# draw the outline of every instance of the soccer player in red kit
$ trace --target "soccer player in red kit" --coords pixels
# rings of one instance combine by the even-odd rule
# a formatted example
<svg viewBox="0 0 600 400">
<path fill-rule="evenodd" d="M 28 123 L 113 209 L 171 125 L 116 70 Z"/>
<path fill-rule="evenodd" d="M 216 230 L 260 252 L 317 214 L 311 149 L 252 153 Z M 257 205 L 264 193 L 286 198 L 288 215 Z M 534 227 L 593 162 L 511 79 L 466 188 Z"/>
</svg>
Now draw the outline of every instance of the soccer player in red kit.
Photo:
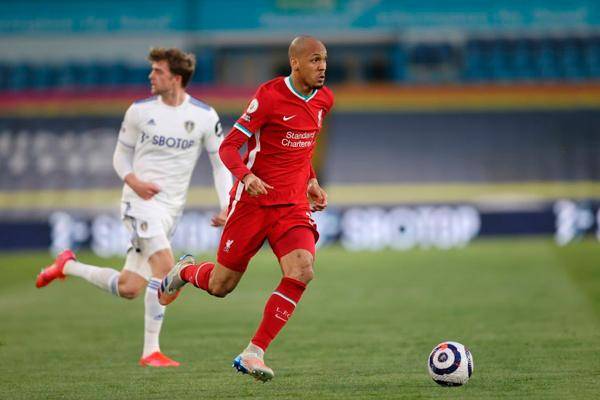
<svg viewBox="0 0 600 400">
<path fill-rule="evenodd" d="M 264 353 L 291 316 L 307 285 L 313 278 L 315 244 L 319 236 L 310 212 L 323 210 L 327 205 L 327 195 L 318 182 L 311 164 L 317 138 L 324 119 L 333 106 L 333 93 L 324 85 L 327 55 L 325 46 L 318 40 L 309 36 L 301 36 L 294 39 L 289 46 L 290 76 L 276 78 L 261 85 L 246 109 L 220 147 L 219 155 L 224 163 L 237 179 L 231 191 L 227 221 L 223 230 L 215 264 L 211 262 L 196 263 L 191 256 L 184 256 L 163 280 L 159 293 L 160 304 L 168 304 L 176 298 L 183 285 L 188 282 L 214 296 L 224 297 L 234 289 L 240 280 L 250 260 L 267 240 L 278 259 L 283 273 L 283 278 L 266 302 L 261 323 L 246 349 L 234 361 L 234 368 L 261 381 L 270 380 L 275 374 L 263 361 Z M 239 156 L 239 150 L 246 142 L 248 150 L 243 159 Z"/>
</svg>

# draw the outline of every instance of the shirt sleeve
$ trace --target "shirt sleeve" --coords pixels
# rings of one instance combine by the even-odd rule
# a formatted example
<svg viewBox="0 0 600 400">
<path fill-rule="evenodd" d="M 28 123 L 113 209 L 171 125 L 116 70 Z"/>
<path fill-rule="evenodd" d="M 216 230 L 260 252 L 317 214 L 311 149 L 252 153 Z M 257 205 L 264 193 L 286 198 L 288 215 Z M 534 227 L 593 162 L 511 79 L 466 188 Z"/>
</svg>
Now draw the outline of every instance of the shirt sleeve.
<svg viewBox="0 0 600 400">
<path fill-rule="evenodd" d="M 265 87 L 261 86 L 257 91 L 253 99 L 249 102 L 246 110 L 234 125 L 234 128 L 240 131 L 248 137 L 250 137 L 256 133 L 268 120 L 270 112 L 272 108 L 270 98 Z"/>
<path fill-rule="evenodd" d="M 113 166 L 118 176 L 123 180 L 129 173 L 133 171 L 133 161 L 135 146 L 139 134 L 139 130 L 137 122 L 137 111 L 133 105 L 128 108 L 126 113 L 119 132 L 118 139 L 113 156 Z"/>
<path fill-rule="evenodd" d="M 218 114 L 213 108 L 209 116 L 206 132 L 204 132 L 203 144 L 208 154 L 211 164 L 214 184 L 218 197 L 221 209 L 227 207 L 229 199 L 229 192 L 232 186 L 232 177 L 230 172 L 223 163 L 219 155 L 219 149 L 224 139 L 223 131 Z"/>
<path fill-rule="evenodd" d="M 118 140 L 113 156 L 113 166 L 118 176 L 123 180 L 129 173 L 133 172 L 133 168 L 134 148 L 125 145 Z"/>
<path fill-rule="evenodd" d="M 206 150 L 209 154 L 213 154 L 218 153 L 220 146 L 224 139 L 223 131 L 219 117 L 216 111 L 213 109 L 211 111 L 209 120 L 206 132 L 204 132 L 204 138 L 203 142 Z"/>
<path fill-rule="evenodd" d="M 215 188 L 221 209 L 227 207 L 229 200 L 229 193 L 232 187 L 232 176 L 230 172 L 223 163 L 218 153 L 209 153 L 209 158 L 211 163 Z"/>
<path fill-rule="evenodd" d="M 119 133 L 118 137 L 118 141 L 127 147 L 134 149 L 140 132 L 139 126 L 138 119 L 138 111 L 134 105 L 131 105 L 126 112 Z"/>
<path fill-rule="evenodd" d="M 229 170 L 237 179 L 242 180 L 244 176 L 251 172 L 244 163 L 239 153 L 239 149 L 248 141 L 248 136 L 240 130 L 234 128 L 227 136 L 220 148 L 219 153 L 221 160 Z"/>
</svg>

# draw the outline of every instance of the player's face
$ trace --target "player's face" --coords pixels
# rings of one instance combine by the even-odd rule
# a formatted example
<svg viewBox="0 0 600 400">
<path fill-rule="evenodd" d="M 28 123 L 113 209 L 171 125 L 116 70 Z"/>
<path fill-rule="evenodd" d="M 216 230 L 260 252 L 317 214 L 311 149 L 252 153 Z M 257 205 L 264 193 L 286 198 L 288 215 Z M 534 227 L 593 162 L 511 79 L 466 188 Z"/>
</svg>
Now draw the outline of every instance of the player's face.
<svg viewBox="0 0 600 400">
<path fill-rule="evenodd" d="M 156 62 L 152 62 L 151 67 L 151 71 L 149 75 L 149 79 L 151 84 L 151 90 L 152 94 L 157 95 L 161 95 L 169 92 L 174 90 L 178 83 L 178 76 L 172 74 L 169 68 L 167 61 L 163 60 Z"/>
<path fill-rule="evenodd" d="M 297 70 L 302 80 L 312 89 L 319 89 L 323 87 L 325 82 L 325 75 L 327 63 L 327 52 L 323 44 L 319 42 L 315 42 L 308 46 L 306 50 L 297 60 Z"/>
</svg>

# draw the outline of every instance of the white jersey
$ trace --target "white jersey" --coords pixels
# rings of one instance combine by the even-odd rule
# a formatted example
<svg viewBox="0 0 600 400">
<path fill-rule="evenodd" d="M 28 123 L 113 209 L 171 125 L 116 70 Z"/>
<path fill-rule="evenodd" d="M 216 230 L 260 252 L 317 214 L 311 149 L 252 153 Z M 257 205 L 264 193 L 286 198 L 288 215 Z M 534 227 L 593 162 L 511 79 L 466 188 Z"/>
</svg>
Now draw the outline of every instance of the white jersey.
<svg viewBox="0 0 600 400">
<path fill-rule="evenodd" d="M 217 153 L 223 138 L 222 128 L 216 111 L 204 103 L 186 94 L 185 100 L 178 106 L 169 106 L 158 96 L 134 102 L 126 112 L 119 134 L 119 142 L 124 146 L 133 150 L 133 171 L 139 179 L 157 184 L 161 190 L 150 202 L 156 202 L 165 207 L 172 216 L 177 217 L 182 213 L 192 173 L 203 146 L 210 153 Z M 124 184 L 122 202 L 138 202 L 143 201 L 129 186 Z"/>
</svg>

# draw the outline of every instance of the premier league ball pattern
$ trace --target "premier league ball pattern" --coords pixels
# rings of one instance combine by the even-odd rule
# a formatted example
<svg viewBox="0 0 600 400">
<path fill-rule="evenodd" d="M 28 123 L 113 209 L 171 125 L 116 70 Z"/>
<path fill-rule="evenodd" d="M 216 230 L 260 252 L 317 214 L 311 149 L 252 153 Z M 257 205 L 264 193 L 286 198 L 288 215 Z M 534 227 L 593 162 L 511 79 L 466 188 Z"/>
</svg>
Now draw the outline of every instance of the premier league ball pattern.
<svg viewBox="0 0 600 400">
<path fill-rule="evenodd" d="M 430 375 L 435 382 L 443 386 L 460 386 L 467 383 L 473 372 L 473 359 L 469 350 L 460 343 L 448 341 L 438 344 L 432 351 L 428 360 L 428 367 Z"/>
</svg>

